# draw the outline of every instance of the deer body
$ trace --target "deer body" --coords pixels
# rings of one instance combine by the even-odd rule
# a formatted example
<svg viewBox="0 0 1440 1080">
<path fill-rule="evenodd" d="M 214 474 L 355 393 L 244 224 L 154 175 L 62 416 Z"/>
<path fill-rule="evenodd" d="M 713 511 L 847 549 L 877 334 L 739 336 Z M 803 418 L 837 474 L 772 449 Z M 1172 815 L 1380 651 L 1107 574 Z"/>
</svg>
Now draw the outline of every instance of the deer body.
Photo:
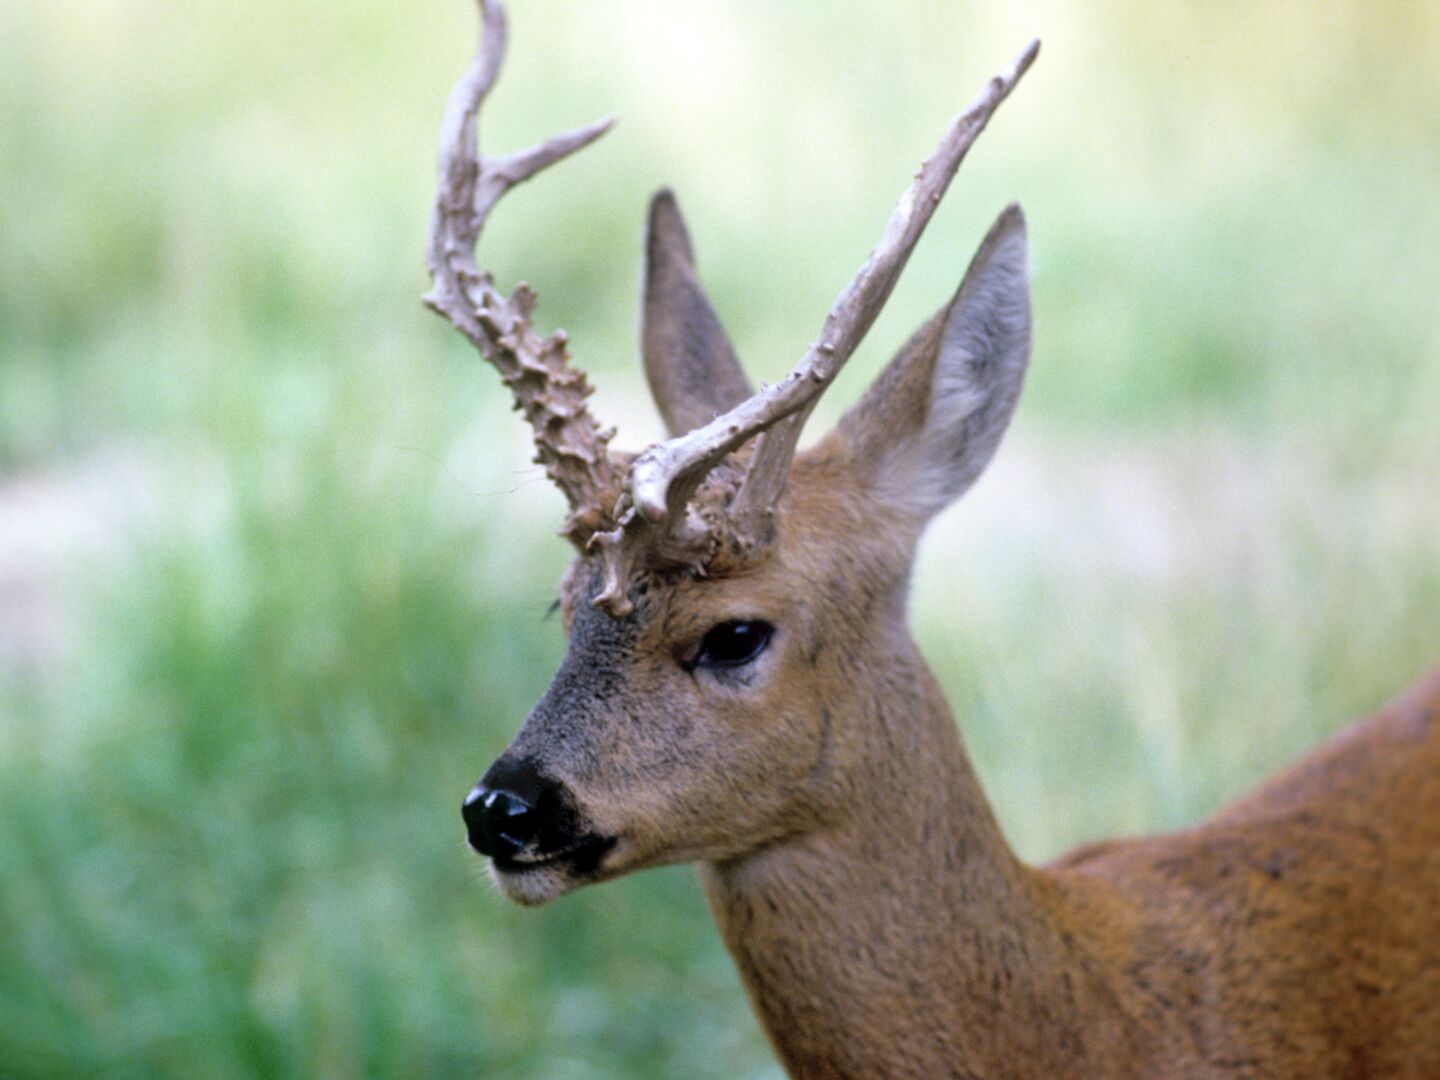
<svg viewBox="0 0 1440 1080">
<path fill-rule="evenodd" d="M 501 372 L 534 430 L 538 457 L 571 503 L 564 530 L 578 550 L 559 592 L 569 647 L 550 688 L 462 806 L 469 837 L 507 898 L 529 905 L 647 866 L 694 861 L 716 920 L 775 1050 L 795 1077 L 1440 1077 L 1440 675 L 1202 825 L 1174 835 L 1093 845 L 1043 869 L 1024 866 L 1008 847 L 966 756 L 953 718 L 908 632 L 905 608 L 915 550 L 928 521 L 966 491 L 994 456 L 1019 397 L 1031 349 L 1026 227 L 1018 206 L 1002 212 L 954 293 L 818 446 L 797 453 L 800 428 L 874 319 L 969 146 L 1036 56 L 1034 43 L 953 122 L 895 209 L 878 244 L 791 375 L 754 394 L 699 283 L 687 230 L 668 191 L 652 200 L 647 238 L 641 360 L 672 438 L 629 458 L 614 454 L 585 404 L 585 377 L 566 363 L 563 334 L 542 339 L 529 325 L 535 297 L 522 287 L 504 297 L 472 262 L 475 237 L 507 189 L 603 134 L 603 123 L 504 158 L 479 158 L 473 145 L 477 111 L 497 76 L 505 29 L 496 0 L 481 0 L 486 34 L 446 113 L 430 261 L 436 287 L 428 298 Z"/>
</svg>

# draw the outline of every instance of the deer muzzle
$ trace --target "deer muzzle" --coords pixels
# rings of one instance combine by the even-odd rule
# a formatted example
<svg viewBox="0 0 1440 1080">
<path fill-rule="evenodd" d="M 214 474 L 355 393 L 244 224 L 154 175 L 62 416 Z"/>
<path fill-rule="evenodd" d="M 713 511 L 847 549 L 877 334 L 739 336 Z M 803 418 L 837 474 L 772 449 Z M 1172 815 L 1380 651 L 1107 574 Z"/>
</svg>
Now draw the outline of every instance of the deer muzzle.
<svg viewBox="0 0 1440 1080">
<path fill-rule="evenodd" d="M 583 873 L 594 869 L 614 841 L 584 829 L 572 795 L 565 786 L 542 774 L 530 759 L 508 760 L 504 756 L 495 762 L 462 803 L 462 814 L 471 848 L 492 859 L 498 871 L 514 874 L 562 863 L 570 870 Z"/>
</svg>

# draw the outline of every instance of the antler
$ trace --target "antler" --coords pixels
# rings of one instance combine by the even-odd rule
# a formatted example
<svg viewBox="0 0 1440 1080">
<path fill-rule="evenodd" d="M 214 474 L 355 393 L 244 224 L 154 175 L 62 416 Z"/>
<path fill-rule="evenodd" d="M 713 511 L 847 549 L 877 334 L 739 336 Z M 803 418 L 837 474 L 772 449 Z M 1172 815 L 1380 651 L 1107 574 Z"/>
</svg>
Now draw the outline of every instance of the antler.
<svg viewBox="0 0 1440 1080">
<path fill-rule="evenodd" d="M 895 208 L 879 242 L 850 284 L 840 293 L 824 323 L 820 335 L 791 373 L 702 427 L 647 449 L 632 462 L 616 512 L 617 528 L 595 536 L 590 546 L 600 548 L 606 565 L 606 588 L 595 600 L 619 616 L 629 609 L 624 586 L 631 568 L 646 549 L 659 553 L 661 560 L 702 566 L 723 541 L 741 554 L 763 545 L 771 532 L 773 510 L 783 489 L 798 439 L 811 410 L 872 326 L 971 144 L 1038 55 L 1039 40 L 1030 42 L 1007 69 L 991 79 L 969 108 L 952 121 L 934 153 L 924 163 Z M 721 462 L 758 434 L 758 439 L 738 491 L 724 510 L 706 513 L 691 505 L 696 492 Z"/>
<path fill-rule="evenodd" d="M 968 149 L 1036 57 L 1040 43 L 1032 41 L 1008 69 L 991 80 L 967 111 L 956 117 L 895 208 L 878 245 L 833 306 L 817 340 L 790 374 L 701 428 L 646 449 L 624 474 L 606 446 L 615 431 L 600 428 L 584 402 L 592 390 L 583 371 L 569 366 L 563 330 L 542 339 L 530 324 L 537 297 L 523 282 L 507 297 L 475 263 L 475 245 L 490 211 L 508 190 L 594 141 L 614 124 L 611 117 L 505 157 L 482 156 L 477 145 L 478 113 L 497 78 L 506 45 L 505 14 L 499 0 L 479 0 L 482 30 L 475 57 L 450 94 L 441 127 L 439 177 L 426 258 L 434 286 L 423 301 L 463 333 L 499 371 L 533 429 L 538 461 L 566 495 L 571 509 L 562 531 L 582 550 L 599 550 L 606 580 L 595 602 L 619 617 L 629 612 L 628 578 L 642 560 L 703 570 L 723 544 L 741 556 L 765 544 L 801 430 L 814 405 L 869 330 Z M 708 478 L 726 489 L 724 498 L 703 503 L 694 497 Z M 731 454 L 759 435 L 747 465 Z"/>
<path fill-rule="evenodd" d="M 606 448 L 614 429 L 600 429 L 584 401 L 592 391 L 584 372 L 568 365 L 563 330 L 542 339 L 530 324 L 537 296 L 522 282 L 508 297 L 497 291 L 489 274 L 476 268 L 474 246 L 491 209 L 510 189 L 594 141 L 613 125 L 613 117 L 555 137 L 528 149 L 502 157 L 482 156 L 478 151 L 477 116 L 498 75 L 506 44 L 505 12 L 498 0 L 479 0 L 482 28 L 475 56 L 449 95 L 441 127 L 438 183 L 426 258 L 434 286 L 423 301 L 457 328 L 500 373 L 535 432 L 536 460 L 563 491 L 572 509 L 562 531 L 579 547 L 609 520 L 606 511 L 620 489 L 621 470 Z"/>
</svg>

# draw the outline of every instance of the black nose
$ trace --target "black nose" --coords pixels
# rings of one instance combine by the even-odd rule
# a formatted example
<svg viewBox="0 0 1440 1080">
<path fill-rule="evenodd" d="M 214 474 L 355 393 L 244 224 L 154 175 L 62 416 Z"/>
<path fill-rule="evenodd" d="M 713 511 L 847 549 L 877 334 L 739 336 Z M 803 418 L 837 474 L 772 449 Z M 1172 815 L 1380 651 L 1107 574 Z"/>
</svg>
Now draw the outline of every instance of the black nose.
<svg viewBox="0 0 1440 1080">
<path fill-rule="evenodd" d="M 505 860 L 526 851 L 537 858 L 564 847 L 574 840 L 574 815 L 570 813 L 561 787 L 544 777 L 527 761 L 511 763 L 502 758 L 495 763 L 464 801 L 462 811 L 470 845 L 482 855 Z"/>
<path fill-rule="evenodd" d="M 470 844 L 482 854 L 490 857 L 512 855 L 524 849 L 538 832 L 539 818 L 535 808 L 513 793 L 502 789 L 489 789 L 482 784 L 476 786 L 468 795 L 462 807 Z"/>
</svg>

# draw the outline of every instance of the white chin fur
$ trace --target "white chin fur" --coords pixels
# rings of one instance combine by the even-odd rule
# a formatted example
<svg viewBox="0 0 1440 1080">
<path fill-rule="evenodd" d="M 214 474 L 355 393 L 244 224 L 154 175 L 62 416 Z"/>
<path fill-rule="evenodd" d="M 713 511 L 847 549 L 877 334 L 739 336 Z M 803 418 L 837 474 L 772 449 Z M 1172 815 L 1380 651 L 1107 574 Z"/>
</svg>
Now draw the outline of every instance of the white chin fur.
<svg viewBox="0 0 1440 1080">
<path fill-rule="evenodd" d="M 497 888 L 508 900 L 526 906 L 535 906 L 546 903 L 576 888 L 579 883 L 561 866 L 546 866 L 519 873 L 500 871 L 492 862 L 488 868 L 490 878 Z"/>
</svg>

